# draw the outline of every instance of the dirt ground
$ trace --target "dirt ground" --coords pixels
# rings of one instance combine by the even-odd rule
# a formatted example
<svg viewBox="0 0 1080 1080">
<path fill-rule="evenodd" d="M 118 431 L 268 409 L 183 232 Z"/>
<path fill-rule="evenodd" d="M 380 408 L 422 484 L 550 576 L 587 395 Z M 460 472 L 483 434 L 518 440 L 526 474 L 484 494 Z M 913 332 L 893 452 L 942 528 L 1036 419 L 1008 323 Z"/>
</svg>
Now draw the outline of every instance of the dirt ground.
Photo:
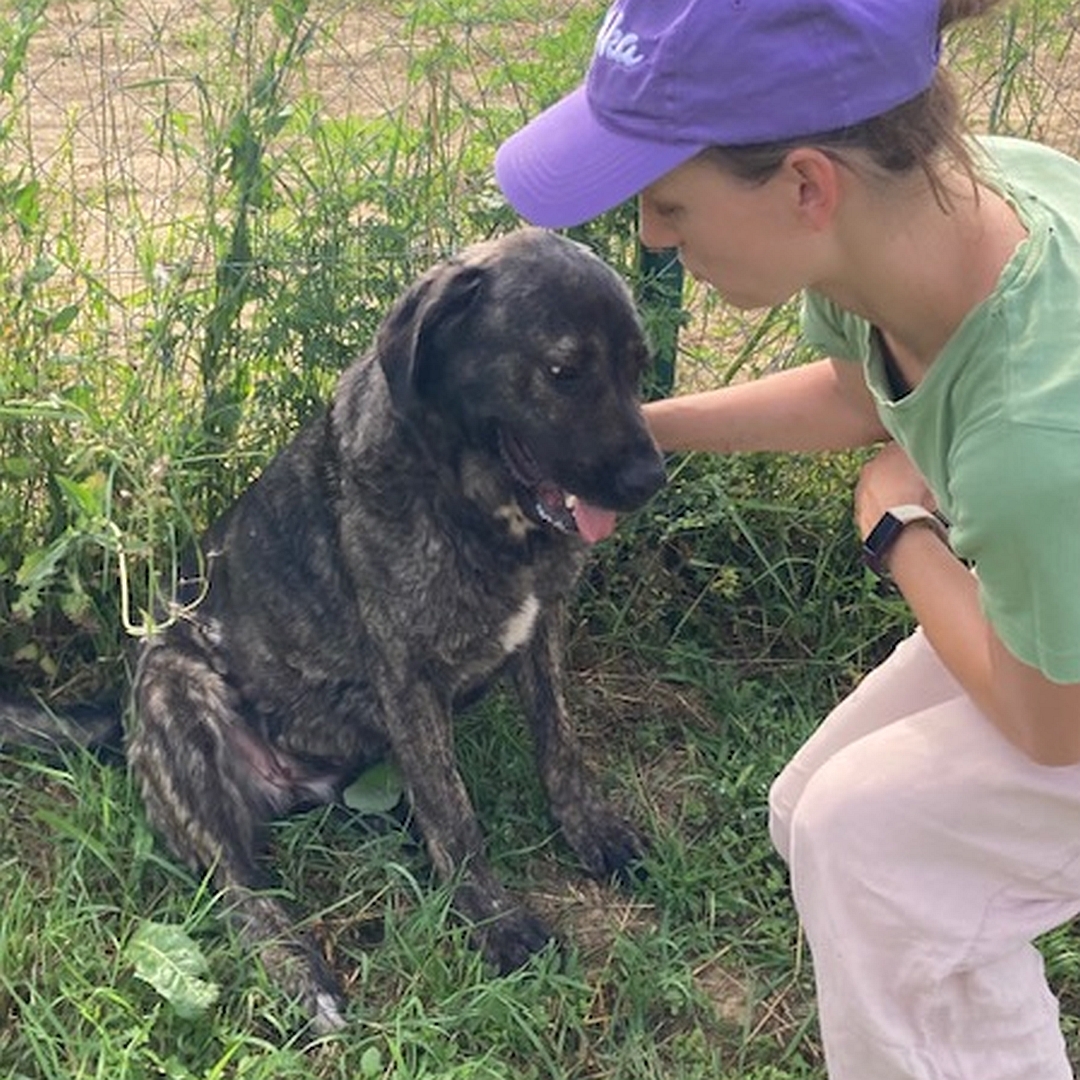
<svg viewBox="0 0 1080 1080">
<path fill-rule="evenodd" d="M 10 167 L 43 180 L 47 205 L 64 223 L 65 235 L 79 238 L 81 259 L 115 296 L 126 296 L 146 283 L 148 268 L 139 264 L 146 234 L 176 226 L 196 207 L 205 207 L 216 170 L 207 158 L 210 128 L 227 120 L 225 96 L 216 92 L 226 81 L 238 85 L 247 73 L 234 70 L 254 54 L 253 39 L 268 32 L 265 18 L 256 30 L 241 21 L 229 0 L 179 3 L 174 0 L 134 0 L 117 4 L 94 0 L 51 0 L 31 44 L 15 110 L 17 126 L 6 147 Z M 404 52 L 399 41 L 400 23 L 372 5 L 339 4 L 339 14 L 328 8 L 326 26 L 315 36 L 294 92 L 317 94 L 333 114 L 371 116 L 398 107 L 406 87 Z"/>
</svg>

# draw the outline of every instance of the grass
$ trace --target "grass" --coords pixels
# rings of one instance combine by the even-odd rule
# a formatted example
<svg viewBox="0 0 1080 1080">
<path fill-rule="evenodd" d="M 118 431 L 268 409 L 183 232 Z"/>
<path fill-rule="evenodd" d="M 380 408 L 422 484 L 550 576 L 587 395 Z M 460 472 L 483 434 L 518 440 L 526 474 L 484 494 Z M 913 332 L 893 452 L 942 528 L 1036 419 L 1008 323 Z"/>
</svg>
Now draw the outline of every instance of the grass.
<svg viewBox="0 0 1080 1080">
<path fill-rule="evenodd" d="M 765 834 L 765 801 L 770 780 L 827 710 L 909 625 L 902 605 L 870 584 L 855 561 L 848 497 L 856 459 L 815 458 L 674 461 L 670 487 L 598 552 L 574 614 L 572 702 L 588 754 L 610 793 L 653 837 L 648 880 L 630 895 L 588 881 L 550 830 L 513 700 L 501 693 L 461 719 L 460 752 L 498 871 L 559 929 L 567 948 L 507 978 L 492 978 L 469 949 L 411 836 L 396 822 L 335 810 L 299 815 L 274 828 L 281 880 L 350 987 L 350 1031 L 315 1041 L 225 927 L 208 885 L 168 860 L 150 834 L 124 769 L 79 752 L 52 759 L 11 751 L 0 755 L 0 1076 L 19 1078 L 170 1077 L 618 1080 L 821 1078 L 811 973 L 784 875 Z M 177 15 L 148 2 L 69 9 L 60 1 L 7 0 L 0 41 L 0 688 L 63 701 L 122 695 L 129 652 L 177 549 L 239 490 L 320 399 L 405 282 L 442 252 L 513 224 L 489 181 L 490 153 L 501 137 L 577 80 L 602 5 L 511 0 L 385 0 L 358 17 L 349 6 L 202 2 Z M 1045 137 L 1069 149 L 1080 102 L 1066 83 L 1077 23 L 1064 0 L 1026 0 L 993 25 L 952 40 L 969 95 L 988 126 Z M 688 285 L 678 364 L 679 385 L 712 385 L 800 359 L 790 309 L 743 321 Z M 188 1019 L 139 976 L 129 944 L 148 922 L 181 927 L 205 957 L 218 999 Z M 1080 1048 L 1080 954 L 1068 927 L 1043 942 L 1071 1045 Z M 626 207 L 575 233 L 636 281 L 633 215 Z M 53 115 L 48 103 L 74 88 L 73 62 L 92 89 Z M 122 75 L 110 94 L 95 91 L 104 70 Z"/>
<path fill-rule="evenodd" d="M 759 740 L 748 726 L 725 731 L 706 713 L 692 726 L 676 689 L 640 687 L 635 730 L 607 707 L 616 690 L 594 672 L 577 702 L 595 755 L 606 737 L 601 721 L 618 733 L 619 753 L 605 752 L 605 777 L 657 839 L 650 881 L 633 897 L 588 882 L 549 830 L 525 758 L 515 706 L 501 697 L 462 723 L 462 755 L 467 776 L 506 776 L 503 785 L 473 785 L 498 870 L 561 930 L 569 945 L 563 960 L 548 955 L 513 977 L 492 980 L 447 914 L 447 895 L 429 880 L 426 862 L 400 828 L 373 832 L 366 822 L 339 811 L 318 812 L 281 823 L 274 838 L 286 890 L 298 896 L 351 990 L 353 1030 L 318 1046 L 297 1035 L 298 1021 L 215 917 L 215 903 L 197 881 L 165 860 L 148 834 L 124 772 L 78 754 L 59 764 L 23 758 L 6 762 L 1 795 L 8 812 L 0 846 L 6 893 L 0 962 L 0 1060 L 18 1076 L 142 1076 L 151 1067 L 168 1076 L 353 1076 L 364 1060 L 378 1077 L 639 1077 L 752 1075 L 750 1067 L 784 1060 L 786 1076 L 810 1075 L 815 1053 L 807 988 L 790 970 L 796 934 L 782 877 L 762 840 L 762 805 L 773 763 L 731 768 L 745 739 Z M 182 1020 L 137 978 L 125 957 L 126 943 L 145 918 L 182 925 L 202 947 L 222 991 L 217 1007 L 197 1020 Z M 765 686 L 731 685 L 732 716 L 773 712 L 790 724 L 791 703 Z M 629 687 L 623 676 L 616 694 L 625 717 Z M 752 1032 L 768 1009 L 768 1031 Z M 661 714 L 656 707 L 658 694 L 670 698 Z"/>
</svg>

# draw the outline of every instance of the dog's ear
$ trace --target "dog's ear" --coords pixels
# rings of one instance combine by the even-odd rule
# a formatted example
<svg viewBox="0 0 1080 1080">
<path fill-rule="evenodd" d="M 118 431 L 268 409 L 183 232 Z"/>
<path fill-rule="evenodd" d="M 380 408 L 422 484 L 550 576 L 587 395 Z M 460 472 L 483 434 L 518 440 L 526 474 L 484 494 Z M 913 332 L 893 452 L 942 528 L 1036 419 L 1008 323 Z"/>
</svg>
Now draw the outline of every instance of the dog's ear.
<svg viewBox="0 0 1080 1080">
<path fill-rule="evenodd" d="M 377 355 L 389 387 L 392 400 L 398 409 L 405 410 L 421 396 L 438 360 L 437 339 L 444 338 L 447 331 L 458 328 L 478 298 L 485 272 L 482 266 L 449 262 L 440 265 L 421 277 L 400 299 L 380 326 L 376 341 Z"/>
</svg>

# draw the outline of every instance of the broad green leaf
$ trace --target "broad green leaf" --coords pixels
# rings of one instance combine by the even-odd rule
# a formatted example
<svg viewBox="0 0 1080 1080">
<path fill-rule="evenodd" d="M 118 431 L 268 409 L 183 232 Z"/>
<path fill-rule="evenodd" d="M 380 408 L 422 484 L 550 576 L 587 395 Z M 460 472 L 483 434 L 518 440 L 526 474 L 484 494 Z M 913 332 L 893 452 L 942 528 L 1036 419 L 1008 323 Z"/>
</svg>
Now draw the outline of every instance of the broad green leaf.
<svg viewBox="0 0 1080 1080">
<path fill-rule="evenodd" d="M 382 1075 L 384 1071 L 383 1058 L 378 1046 L 369 1046 L 362 1053 L 359 1064 L 359 1075 L 366 1080 L 371 1080 Z"/>
<path fill-rule="evenodd" d="M 45 324 L 48 330 L 55 333 L 61 333 L 67 330 L 74 322 L 80 311 L 80 304 L 70 304 L 61 308 L 47 317 Z"/>
<path fill-rule="evenodd" d="M 144 920 L 129 942 L 124 956 L 133 964 L 136 976 L 151 985 L 172 1007 L 179 1016 L 190 1019 L 201 1015 L 218 998 L 219 986 L 202 978 L 208 973 L 208 964 L 199 947 L 185 931 L 173 925 Z"/>
<path fill-rule="evenodd" d="M 81 480 L 76 480 L 57 474 L 54 479 L 60 489 L 76 512 L 90 519 L 105 516 L 108 486 L 105 474 L 96 472 Z"/>
<path fill-rule="evenodd" d="M 390 813 L 403 797 L 404 787 L 402 780 L 395 766 L 389 762 L 381 762 L 362 773 L 343 793 L 343 800 L 347 806 L 361 813 L 370 814 Z"/>
</svg>

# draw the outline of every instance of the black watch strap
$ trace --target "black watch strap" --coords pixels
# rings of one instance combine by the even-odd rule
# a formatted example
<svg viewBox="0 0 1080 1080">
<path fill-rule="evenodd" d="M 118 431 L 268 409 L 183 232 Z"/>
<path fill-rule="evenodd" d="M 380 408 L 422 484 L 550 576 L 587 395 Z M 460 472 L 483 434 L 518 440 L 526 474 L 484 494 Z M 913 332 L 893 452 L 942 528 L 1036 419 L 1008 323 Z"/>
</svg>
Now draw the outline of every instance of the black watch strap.
<svg viewBox="0 0 1080 1080">
<path fill-rule="evenodd" d="M 902 504 L 888 509 L 881 517 L 863 542 L 862 551 L 864 564 L 877 576 L 887 579 L 889 575 L 885 565 L 885 557 L 904 528 L 916 522 L 928 525 L 943 539 L 947 539 L 947 528 L 940 517 L 925 507 L 915 504 Z"/>
</svg>

